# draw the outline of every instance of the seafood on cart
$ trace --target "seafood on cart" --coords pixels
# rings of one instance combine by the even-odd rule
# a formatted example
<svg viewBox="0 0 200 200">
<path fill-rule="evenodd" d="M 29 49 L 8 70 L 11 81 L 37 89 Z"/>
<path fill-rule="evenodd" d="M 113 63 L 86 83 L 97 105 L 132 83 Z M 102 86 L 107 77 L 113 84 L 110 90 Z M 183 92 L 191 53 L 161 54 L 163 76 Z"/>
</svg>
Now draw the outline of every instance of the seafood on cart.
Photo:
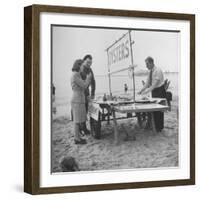
<svg viewBox="0 0 200 200">
<path fill-rule="evenodd" d="M 95 138 L 100 139 L 101 137 L 101 130 L 102 122 L 107 122 L 108 125 L 112 121 L 113 121 L 114 129 L 114 137 L 115 143 L 118 143 L 119 131 L 118 133 L 117 124 L 117 120 L 120 120 L 132 118 L 136 118 L 137 120 L 138 126 L 141 128 L 145 128 L 145 127 L 149 122 L 151 125 L 151 127 L 154 132 L 156 132 L 154 119 L 153 116 L 153 112 L 156 111 L 160 111 L 164 112 L 169 110 L 169 107 L 166 99 L 158 98 L 141 99 L 134 102 L 131 100 L 125 100 L 124 102 L 122 96 L 121 98 L 113 100 L 100 100 L 91 100 L 89 104 L 89 111 L 90 125 L 92 134 Z M 124 131 L 127 137 L 129 135 L 128 134 L 126 130 L 124 130 Z"/>
</svg>

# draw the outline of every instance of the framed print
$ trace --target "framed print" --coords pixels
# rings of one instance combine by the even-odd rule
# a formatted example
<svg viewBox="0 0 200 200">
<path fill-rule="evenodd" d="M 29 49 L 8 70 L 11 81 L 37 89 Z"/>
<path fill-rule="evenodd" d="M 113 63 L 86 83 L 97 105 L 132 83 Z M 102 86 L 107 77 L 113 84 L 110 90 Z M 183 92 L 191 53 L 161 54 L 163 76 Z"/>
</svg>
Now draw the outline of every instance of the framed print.
<svg viewBox="0 0 200 200">
<path fill-rule="evenodd" d="M 24 8 L 24 144 L 24 191 L 33 194 L 92 191 L 118 189 L 187 185 L 195 184 L 195 16 L 191 14 L 154 12 L 71 7 L 40 5 L 33 5 Z"/>
</svg>

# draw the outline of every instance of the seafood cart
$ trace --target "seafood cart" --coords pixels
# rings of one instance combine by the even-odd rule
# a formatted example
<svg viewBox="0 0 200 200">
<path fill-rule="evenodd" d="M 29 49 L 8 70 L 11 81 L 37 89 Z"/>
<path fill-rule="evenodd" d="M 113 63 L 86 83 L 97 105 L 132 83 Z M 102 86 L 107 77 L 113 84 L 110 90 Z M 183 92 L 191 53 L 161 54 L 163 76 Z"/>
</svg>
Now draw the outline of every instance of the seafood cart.
<svg viewBox="0 0 200 200">
<path fill-rule="evenodd" d="M 132 118 L 136 118 L 138 124 L 140 128 L 144 128 L 148 121 L 149 119 L 153 132 L 156 132 L 154 119 L 153 116 L 153 112 L 156 111 L 160 111 L 164 112 L 170 109 L 167 103 L 166 99 L 158 98 L 152 98 L 148 100 L 141 100 L 133 102 L 129 101 L 109 101 L 111 100 L 106 101 L 102 101 L 100 100 L 96 101 L 94 100 L 89 103 L 90 110 L 89 114 L 90 118 L 90 125 L 92 134 L 95 138 L 100 139 L 101 137 L 101 128 L 102 122 L 106 121 L 109 125 L 111 120 L 112 122 L 113 120 L 114 130 L 114 139 L 115 143 L 118 143 L 119 133 L 117 123 L 118 120 L 120 120 Z M 126 135 L 126 139 L 130 136 L 127 130 L 126 130 L 124 126 L 124 132 Z M 118 117 L 117 117 L 116 114 L 123 114 Z M 151 117 L 148 116 L 150 115 Z"/>
<path fill-rule="evenodd" d="M 115 143 L 118 143 L 119 133 L 117 125 L 117 121 L 119 120 L 131 118 L 137 118 L 137 122 L 140 128 L 143 128 L 145 124 L 150 123 L 153 131 L 156 132 L 155 125 L 153 116 L 153 112 L 158 111 L 166 112 L 169 108 L 168 103 L 166 99 L 157 98 L 153 98 L 137 99 L 136 101 L 135 94 L 135 83 L 134 70 L 136 66 L 133 62 L 133 53 L 132 46 L 134 43 L 131 38 L 131 29 L 129 31 L 107 48 L 106 50 L 108 61 L 108 73 L 109 95 L 105 95 L 99 99 L 89 101 L 88 113 L 90 120 L 90 125 L 92 134 L 96 138 L 101 138 L 101 128 L 102 122 L 107 121 L 108 125 L 113 120 L 114 130 L 114 139 Z M 132 90 L 133 93 L 131 98 L 126 98 L 121 96 L 117 97 L 113 96 L 111 86 L 111 79 L 112 75 L 123 71 L 128 71 L 129 78 L 132 78 L 133 89 Z M 124 126 L 124 132 L 128 138 L 128 131 L 126 131 Z"/>
</svg>

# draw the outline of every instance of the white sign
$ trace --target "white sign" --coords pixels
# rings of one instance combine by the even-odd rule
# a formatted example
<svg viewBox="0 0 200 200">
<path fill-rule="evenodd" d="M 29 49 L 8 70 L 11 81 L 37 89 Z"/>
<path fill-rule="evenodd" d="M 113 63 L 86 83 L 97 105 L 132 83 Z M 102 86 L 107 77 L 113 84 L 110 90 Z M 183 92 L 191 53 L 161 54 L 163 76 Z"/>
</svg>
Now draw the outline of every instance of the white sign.
<svg viewBox="0 0 200 200">
<path fill-rule="evenodd" d="M 108 66 L 110 70 L 110 72 L 116 71 L 129 66 L 131 63 L 131 57 L 130 40 L 129 33 L 126 34 L 114 44 L 109 48 L 107 50 L 108 62 Z"/>
</svg>

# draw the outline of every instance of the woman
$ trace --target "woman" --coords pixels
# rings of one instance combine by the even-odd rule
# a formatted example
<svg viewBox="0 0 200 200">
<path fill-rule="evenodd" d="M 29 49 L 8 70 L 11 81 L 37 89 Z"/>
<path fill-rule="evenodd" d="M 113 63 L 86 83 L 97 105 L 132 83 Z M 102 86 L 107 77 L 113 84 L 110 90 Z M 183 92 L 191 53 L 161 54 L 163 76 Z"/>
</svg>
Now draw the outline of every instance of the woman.
<svg viewBox="0 0 200 200">
<path fill-rule="evenodd" d="M 72 70 L 71 85 L 73 93 L 71 101 L 72 114 L 73 116 L 74 126 L 75 140 L 74 138 L 75 144 L 86 144 L 86 140 L 81 138 L 80 133 L 80 129 L 81 123 L 85 123 L 87 118 L 85 103 L 85 96 L 84 92 L 90 83 L 92 75 L 91 74 L 91 73 L 87 75 L 86 79 L 84 81 L 81 77 L 81 74 L 84 70 L 83 61 L 80 59 L 79 59 L 74 62 L 74 64 Z"/>
</svg>

